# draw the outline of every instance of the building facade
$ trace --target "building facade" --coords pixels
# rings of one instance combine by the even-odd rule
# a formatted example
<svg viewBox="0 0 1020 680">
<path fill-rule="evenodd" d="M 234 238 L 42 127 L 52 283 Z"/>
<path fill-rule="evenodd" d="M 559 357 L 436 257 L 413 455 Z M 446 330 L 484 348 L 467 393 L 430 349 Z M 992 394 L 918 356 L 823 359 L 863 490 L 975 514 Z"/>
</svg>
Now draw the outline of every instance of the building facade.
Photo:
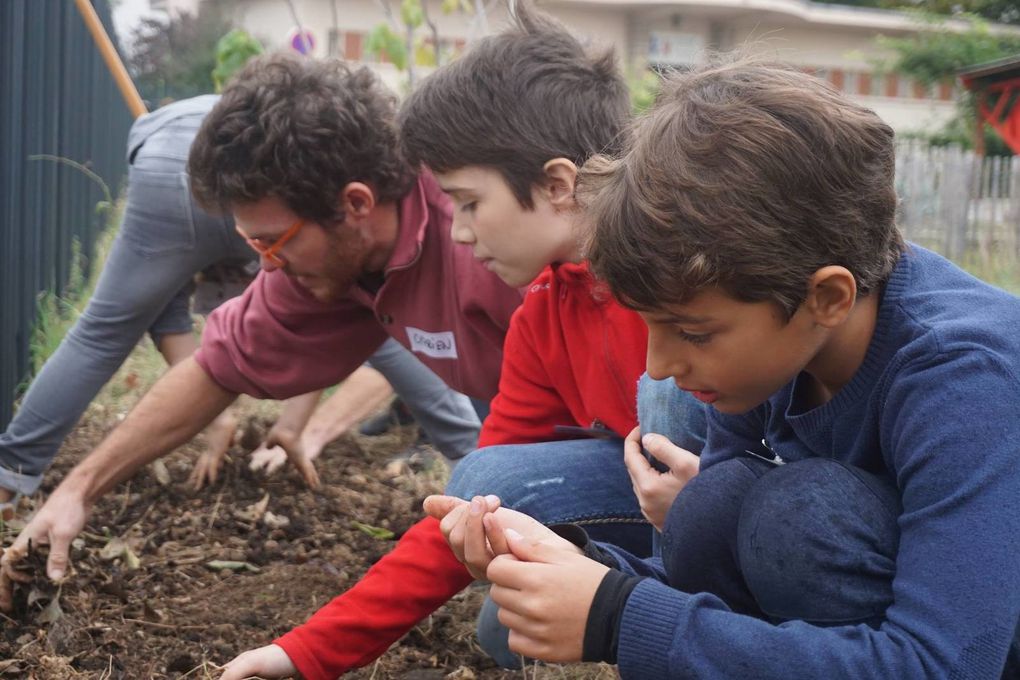
<svg viewBox="0 0 1020 680">
<path fill-rule="evenodd" d="M 942 85 L 927 89 L 901 76 L 881 73 L 874 64 L 883 56 L 875 39 L 880 35 L 900 37 L 923 30 L 913 18 L 904 12 L 824 4 L 801 0 L 542 0 L 537 5 L 592 42 L 614 47 L 628 73 L 686 67 L 702 61 L 709 50 L 739 50 L 791 63 L 823 78 L 878 113 L 899 132 L 939 129 L 955 112 L 955 86 Z M 230 3 L 235 21 L 271 48 L 303 48 L 318 56 L 333 55 L 371 64 L 398 91 L 407 87 L 407 74 L 398 71 L 384 54 L 370 55 L 365 48 L 367 37 L 377 25 L 388 21 L 397 33 L 404 34 L 399 0 L 234 0 Z M 441 61 L 452 57 L 474 39 L 499 28 L 507 21 L 506 4 L 498 0 L 463 0 L 460 10 L 444 14 L 442 0 L 422 0 L 436 32 L 423 25 L 416 30 L 416 40 L 429 50 L 439 35 Z M 415 66 L 417 76 L 427 73 L 430 66 Z M 992 30 L 1020 32 L 1016 27 L 996 27 Z M 963 30 L 967 25 L 956 21 L 956 27 Z M 304 32 L 298 37 L 298 24 Z"/>
</svg>

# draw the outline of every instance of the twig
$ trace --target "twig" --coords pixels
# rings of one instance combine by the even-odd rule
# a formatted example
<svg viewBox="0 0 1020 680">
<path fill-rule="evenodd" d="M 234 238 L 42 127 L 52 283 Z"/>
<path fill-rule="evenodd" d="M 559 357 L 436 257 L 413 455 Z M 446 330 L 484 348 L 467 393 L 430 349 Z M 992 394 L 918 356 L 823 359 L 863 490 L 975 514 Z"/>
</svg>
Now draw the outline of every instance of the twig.
<svg viewBox="0 0 1020 680">
<path fill-rule="evenodd" d="M 221 501 L 225 488 L 225 487 L 220 490 L 217 496 L 215 503 L 208 522 L 207 530 L 211 531 L 213 529 L 213 525 L 218 515 L 218 511 L 220 507 Z"/>
<path fill-rule="evenodd" d="M 183 680 L 199 670 L 206 671 L 205 677 L 211 677 L 208 672 L 207 666 L 211 665 L 216 670 L 221 670 L 226 666 L 222 666 L 204 659 L 203 662 L 199 665 L 190 670 L 179 678 L 179 680 Z"/>
<path fill-rule="evenodd" d="M 123 532 L 121 536 L 126 536 L 129 532 L 137 526 L 144 520 L 155 505 L 155 500 L 149 504 L 149 505 L 138 519 L 128 527 L 128 529 Z"/>
<path fill-rule="evenodd" d="M 113 519 L 111 524 L 116 524 L 119 522 L 126 510 L 130 499 L 131 482 L 129 479 L 124 492 L 123 501 L 119 510 Z"/>
<path fill-rule="evenodd" d="M 112 658 L 113 660 L 112 653 L 109 658 L 108 668 L 104 672 L 102 676 L 100 676 L 100 680 L 105 680 L 112 677 Z"/>
<path fill-rule="evenodd" d="M 38 637 L 21 646 L 15 654 L 15 658 L 20 656 L 27 648 L 40 641 Z"/>
<path fill-rule="evenodd" d="M 374 665 L 372 673 L 370 677 L 369 676 L 369 680 L 374 680 L 374 679 L 379 668 L 380 662 L 380 660 L 377 660 Z"/>
<path fill-rule="evenodd" d="M 206 628 L 206 626 L 196 625 L 165 624 L 130 618 L 123 618 L 122 621 L 144 625 L 156 628 L 172 630 L 201 630 Z"/>
<path fill-rule="evenodd" d="M 90 179 L 99 185 L 105 196 L 106 203 L 112 205 L 113 201 L 109 188 L 100 176 L 82 164 L 65 157 L 47 154 L 28 155 L 28 160 L 36 161 L 43 160 L 55 162 L 67 165 L 83 173 Z"/>
</svg>

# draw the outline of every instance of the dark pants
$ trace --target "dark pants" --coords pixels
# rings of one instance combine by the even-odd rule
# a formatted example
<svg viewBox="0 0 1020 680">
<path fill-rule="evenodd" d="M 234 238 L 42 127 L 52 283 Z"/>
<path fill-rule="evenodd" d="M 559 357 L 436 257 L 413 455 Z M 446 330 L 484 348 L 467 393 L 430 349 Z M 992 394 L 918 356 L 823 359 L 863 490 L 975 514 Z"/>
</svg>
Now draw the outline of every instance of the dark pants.
<svg viewBox="0 0 1020 680">
<path fill-rule="evenodd" d="M 662 556 L 670 586 L 688 593 L 709 592 L 723 599 L 732 610 L 776 623 L 797 619 L 819 626 L 863 624 L 878 628 L 893 600 L 892 588 L 899 537 L 897 519 L 902 510 L 898 492 L 889 480 L 832 460 L 817 458 L 777 466 L 754 459 L 735 459 L 712 466 L 690 481 L 673 504 L 663 532 Z M 1018 626 L 1001 678 L 1020 678 L 1020 630 Z"/>
<path fill-rule="evenodd" d="M 711 467 L 694 478 L 674 501 L 663 532 L 663 560 L 670 586 L 689 593 L 708 592 L 721 597 L 734 611 L 775 622 L 797 619 L 824 626 L 864 623 L 877 627 L 892 601 L 892 587 L 899 536 L 897 519 L 901 511 L 898 491 L 888 480 L 829 459 L 810 459 L 779 466 L 751 458 L 730 460 Z"/>
</svg>

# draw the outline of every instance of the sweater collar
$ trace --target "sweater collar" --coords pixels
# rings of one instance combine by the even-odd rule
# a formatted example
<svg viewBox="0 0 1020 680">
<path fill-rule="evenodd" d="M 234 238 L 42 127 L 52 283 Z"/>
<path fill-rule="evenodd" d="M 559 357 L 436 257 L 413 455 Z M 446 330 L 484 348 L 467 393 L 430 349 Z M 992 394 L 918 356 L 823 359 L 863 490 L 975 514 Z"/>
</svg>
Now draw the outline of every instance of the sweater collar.
<svg viewBox="0 0 1020 680">
<path fill-rule="evenodd" d="M 895 315 L 904 291 L 907 287 L 912 275 L 914 254 L 910 245 L 903 252 L 882 290 L 871 293 L 882 295 L 874 331 L 863 361 L 849 382 L 840 389 L 835 396 L 823 405 L 802 413 L 793 413 L 794 396 L 798 393 L 799 384 L 804 378 L 803 374 L 797 377 L 788 393 L 790 399 L 785 405 L 787 420 L 801 430 L 812 431 L 832 422 L 837 415 L 848 413 L 861 398 L 870 393 L 887 365 L 895 348 L 890 340 Z"/>
</svg>

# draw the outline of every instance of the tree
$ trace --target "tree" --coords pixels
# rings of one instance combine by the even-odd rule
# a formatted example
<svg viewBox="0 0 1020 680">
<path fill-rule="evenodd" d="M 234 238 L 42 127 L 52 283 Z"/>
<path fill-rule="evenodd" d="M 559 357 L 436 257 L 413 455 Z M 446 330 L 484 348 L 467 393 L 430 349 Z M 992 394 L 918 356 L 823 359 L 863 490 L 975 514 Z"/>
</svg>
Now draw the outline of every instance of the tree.
<svg viewBox="0 0 1020 680">
<path fill-rule="evenodd" d="M 259 55 L 264 51 L 260 42 L 242 29 L 233 29 L 221 38 L 216 45 L 215 60 L 216 66 L 211 75 L 214 82 L 216 92 L 221 92 L 225 83 L 253 57 Z"/>
<path fill-rule="evenodd" d="M 1014 35 L 992 34 L 988 22 L 971 15 L 959 17 L 970 24 L 969 29 L 961 32 L 948 28 L 943 17 L 929 14 L 918 14 L 922 29 L 909 37 L 893 38 L 882 36 L 878 38 L 879 45 L 892 52 L 893 58 L 884 62 L 887 69 L 910 77 L 928 87 L 940 82 L 953 82 L 960 69 L 1020 53 L 1020 38 Z"/>
<path fill-rule="evenodd" d="M 429 12 L 426 0 L 400 0 L 399 22 L 388 0 L 377 0 L 388 21 L 378 25 L 368 34 L 365 44 L 365 53 L 377 58 L 384 55 L 400 70 L 407 70 L 409 89 L 416 84 L 416 66 L 439 66 L 444 58 L 437 24 Z M 441 13 L 448 14 L 459 11 L 472 14 L 474 8 L 469 0 L 442 0 Z M 423 25 L 428 29 L 431 45 L 417 32 Z"/>
<path fill-rule="evenodd" d="M 201 2 L 195 15 L 183 11 L 164 20 L 145 18 L 133 33 L 133 48 L 127 64 L 142 97 L 150 103 L 150 108 L 166 98 L 180 99 L 216 91 L 212 73 L 217 68 L 216 55 L 217 40 L 232 28 L 216 2 Z"/>
<path fill-rule="evenodd" d="M 924 25 L 912 36 L 899 38 L 879 37 L 877 42 L 892 53 L 892 57 L 878 64 L 883 69 L 909 77 L 927 87 L 946 82 L 954 83 L 960 70 L 971 66 L 1015 55 L 1020 53 L 1020 36 L 992 34 L 988 22 L 972 15 L 959 17 L 970 23 L 969 29 L 963 32 L 948 29 L 944 18 L 928 14 L 919 16 Z M 973 143 L 973 133 L 978 115 L 973 99 L 968 92 L 957 102 L 957 116 L 942 129 L 927 136 L 930 142 L 937 145 L 957 143 L 969 148 Z M 991 130 L 985 129 L 985 149 L 989 155 L 1011 155 L 1008 148 Z"/>
<path fill-rule="evenodd" d="M 908 10 L 918 10 L 944 16 L 969 14 L 999 23 L 1020 24 L 1020 4 L 1015 0 L 814 0 L 823 4 L 836 4 L 887 9 Z"/>
</svg>

